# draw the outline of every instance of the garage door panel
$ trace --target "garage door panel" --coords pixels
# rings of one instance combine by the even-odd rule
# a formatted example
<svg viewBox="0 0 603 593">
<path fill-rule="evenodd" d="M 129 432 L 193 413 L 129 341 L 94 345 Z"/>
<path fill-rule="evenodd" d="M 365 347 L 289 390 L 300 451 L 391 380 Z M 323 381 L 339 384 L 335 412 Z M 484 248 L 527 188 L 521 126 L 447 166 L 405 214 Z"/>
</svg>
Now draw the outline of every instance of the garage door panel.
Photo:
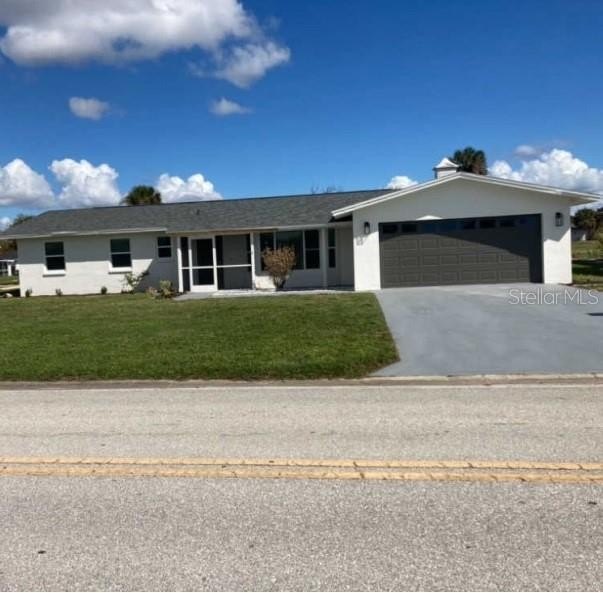
<svg viewBox="0 0 603 593">
<path fill-rule="evenodd" d="M 541 281 L 541 254 L 540 215 L 521 216 L 514 216 L 451 220 L 388 223 L 391 232 L 384 236 L 380 225 L 381 274 L 383 287 L 450 284 Z"/>
</svg>

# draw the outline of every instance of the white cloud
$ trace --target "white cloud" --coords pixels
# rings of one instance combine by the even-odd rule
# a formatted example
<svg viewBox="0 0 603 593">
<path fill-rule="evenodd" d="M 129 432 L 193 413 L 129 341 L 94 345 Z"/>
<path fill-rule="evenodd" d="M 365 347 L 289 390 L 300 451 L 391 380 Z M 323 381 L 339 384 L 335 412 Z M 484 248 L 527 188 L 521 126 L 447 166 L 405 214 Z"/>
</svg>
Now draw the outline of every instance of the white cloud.
<svg viewBox="0 0 603 593">
<path fill-rule="evenodd" d="M 290 49 L 270 41 L 260 43 L 250 43 L 243 46 L 235 46 L 219 59 L 220 64 L 214 75 L 217 78 L 226 80 L 242 88 L 246 88 L 265 75 L 269 69 L 287 63 L 290 59 Z"/>
<path fill-rule="evenodd" d="M 222 199 L 222 196 L 214 189 L 214 185 L 201 174 L 198 173 L 191 176 L 186 180 L 176 176 L 170 176 L 167 174 L 162 174 L 157 181 L 155 185 L 156 189 L 160 192 L 164 203 L 173 202 Z"/>
<path fill-rule="evenodd" d="M 95 98 L 70 97 L 69 102 L 69 108 L 74 115 L 80 118 L 99 120 L 106 114 L 110 107 L 109 103 L 101 101 Z"/>
<path fill-rule="evenodd" d="M 554 149 L 541 154 L 536 158 L 522 160 L 520 167 L 515 169 L 506 161 L 500 160 L 493 163 L 489 170 L 489 174 L 498 177 L 509 179 L 565 188 L 571 190 L 598 193 L 603 193 L 603 170 L 592 167 L 566 150 L 558 149 Z"/>
<path fill-rule="evenodd" d="M 418 181 L 412 179 L 407 176 L 393 176 L 385 188 L 390 189 L 401 189 L 412 186 L 418 184 Z"/>
<path fill-rule="evenodd" d="M 220 116 L 226 116 L 240 114 L 247 114 L 252 111 L 248 108 L 243 106 L 235 102 L 222 97 L 222 98 L 218 100 L 213 102 L 210 106 L 210 111 L 214 114 Z"/>
<path fill-rule="evenodd" d="M 0 220 L 0 231 L 2 231 L 6 229 L 11 226 L 12 222 L 12 219 L 8 217 L 1 217 Z"/>
<path fill-rule="evenodd" d="M 1 0 L 0 5 L 0 25 L 6 28 L 4 36 L 0 38 L 0 51 L 16 63 L 31 66 L 40 66 L 56 63 L 77 64 L 90 61 L 109 63 L 122 63 L 155 58 L 167 52 L 184 51 L 196 48 L 209 53 L 219 66 L 216 76 L 246 87 L 264 74 L 268 69 L 289 59 L 289 50 L 267 39 L 254 17 L 236 0 L 56 0 L 50 1 L 30 0 Z"/>
<path fill-rule="evenodd" d="M 32 169 L 22 160 L 17 158 L 0 168 L 0 206 L 42 207 L 51 206 L 53 198 L 53 193 L 45 177 Z"/>
<path fill-rule="evenodd" d="M 535 157 L 541 154 L 544 151 L 540 148 L 535 146 L 523 144 L 516 147 L 514 151 L 515 155 L 521 158 L 531 157 Z"/>
<path fill-rule="evenodd" d="M 116 181 L 118 177 L 116 170 L 106 164 L 95 166 L 85 160 L 78 161 L 67 159 L 53 161 L 49 168 L 63 188 L 58 196 L 58 205 L 63 208 L 89 207 L 94 206 L 114 205 L 120 203 L 121 197 Z"/>
</svg>

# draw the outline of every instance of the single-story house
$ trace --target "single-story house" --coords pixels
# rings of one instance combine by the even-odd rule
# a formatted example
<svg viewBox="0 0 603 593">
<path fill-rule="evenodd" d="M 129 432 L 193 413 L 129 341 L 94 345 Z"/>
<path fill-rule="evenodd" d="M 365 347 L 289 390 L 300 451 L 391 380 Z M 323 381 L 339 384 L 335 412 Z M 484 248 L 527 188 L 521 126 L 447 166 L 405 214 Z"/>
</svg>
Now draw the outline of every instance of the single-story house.
<svg viewBox="0 0 603 593">
<path fill-rule="evenodd" d="M 35 295 L 53 295 L 58 288 L 65 294 L 99 293 L 101 286 L 114 293 L 123 290 L 125 273 L 139 274 L 148 270 L 144 283 L 156 286 L 160 280 L 171 280 L 181 293 L 235 289 L 268 289 L 273 286 L 263 267 L 262 250 L 288 244 L 294 249 L 298 260 L 287 284 L 289 288 L 349 286 L 359 290 L 424 285 L 527 282 L 572 283 L 570 207 L 597 201 L 599 196 L 458 171 L 456 165 L 445 159 L 435 169 L 435 180 L 404 188 L 245 199 L 233 199 L 130 207 L 120 206 L 46 212 L 9 229 L 0 237 L 17 239 L 21 288 Z"/>
<path fill-rule="evenodd" d="M 12 276 L 16 275 L 17 269 L 17 251 L 8 251 L 0 254 L 0 277 L 5 276 Z"/>
</svg>

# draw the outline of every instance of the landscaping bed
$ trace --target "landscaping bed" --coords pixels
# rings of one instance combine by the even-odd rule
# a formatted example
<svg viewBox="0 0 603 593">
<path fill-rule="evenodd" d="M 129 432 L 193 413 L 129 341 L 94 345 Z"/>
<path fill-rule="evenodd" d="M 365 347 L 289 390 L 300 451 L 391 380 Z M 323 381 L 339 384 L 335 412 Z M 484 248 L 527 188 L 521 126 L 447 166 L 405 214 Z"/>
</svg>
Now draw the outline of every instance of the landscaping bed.
<svg viewBox="0 0 603 593">
<path fill-rule="evenodd" d="M 221 379 L 309 379 L 363 376 L 398 359 L 396 350 L 376 298 L 371 294 L 305 296 L 210 299 L 182 302 L 152 299 L 144 295 L 124 295 L 77 297 L 41 297 L 26 299 L 1 299 L 0 310 L 3 322 L 0 329 L 0 380 Z"/>
</svg>

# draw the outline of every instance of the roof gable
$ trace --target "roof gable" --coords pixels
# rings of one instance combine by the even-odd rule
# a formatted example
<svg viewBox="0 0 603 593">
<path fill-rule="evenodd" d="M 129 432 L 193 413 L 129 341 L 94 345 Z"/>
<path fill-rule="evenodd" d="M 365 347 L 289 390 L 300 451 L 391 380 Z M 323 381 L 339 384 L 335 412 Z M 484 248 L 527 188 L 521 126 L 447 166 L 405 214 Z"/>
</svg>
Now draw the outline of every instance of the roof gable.
<svg viewBox="0 0 603 593">
<path fill-rule="evenodd" d="M 567 190 L 559 188 L 482 175 L 461 172 L 457 172 L 443 177 L 374 197 L 362 202 L 358 202 L 334 211 L 332 216 L 339 218 L 350 214 L 355 211 L 391 200 L 400 197 L 419 193 L 424 190 L 461 180 L 525 190 L 543 194 L 555 195 L 567 198 L 572 205 L 587 204 L 599 201 L 601 197 L 595 194 Z"/>
</svg>

